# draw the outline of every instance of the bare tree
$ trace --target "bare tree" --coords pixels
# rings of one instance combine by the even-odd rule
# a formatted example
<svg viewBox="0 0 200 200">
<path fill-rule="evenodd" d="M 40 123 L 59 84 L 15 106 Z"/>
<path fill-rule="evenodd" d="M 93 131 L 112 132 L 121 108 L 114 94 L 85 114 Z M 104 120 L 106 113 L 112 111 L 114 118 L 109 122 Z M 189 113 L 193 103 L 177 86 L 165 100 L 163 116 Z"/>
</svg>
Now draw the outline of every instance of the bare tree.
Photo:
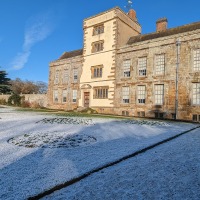
<svg viewBox="0 0 200 200">
<path fill-rule="evenodd" d="M 15 80 L 11 80 L 10 82 L 11 86 L 11 89 L 13 93 L 18 94 L 22 93 L 22 89 L 24 84 L 23 83 L 21 79 L 17 78 Z"/>
<path fill-rule="evenodd" d="M 36 82 L 37 87 L 38 85 L 39 93 L 42 94 L 46 94 L 48 89 L 48 87 L 47 83 L 41 81 L 37 81 L 39 82 Z"/>
<path fill-rule="evenodd" d="M 41 82 L 41 81 L 34 83 L 36 82 L 25 80 L 27 81 L 22 81 L 21 79 L 17 78 L 14 80 L 10 81 L 12 91 L 14 92 L 12 93 L 19 94 L 31 94 L 35 93 L 36 95 L 36 93 L 43 94 L 47 92 L 47 84 L 45 82 Z"/>
</svg>

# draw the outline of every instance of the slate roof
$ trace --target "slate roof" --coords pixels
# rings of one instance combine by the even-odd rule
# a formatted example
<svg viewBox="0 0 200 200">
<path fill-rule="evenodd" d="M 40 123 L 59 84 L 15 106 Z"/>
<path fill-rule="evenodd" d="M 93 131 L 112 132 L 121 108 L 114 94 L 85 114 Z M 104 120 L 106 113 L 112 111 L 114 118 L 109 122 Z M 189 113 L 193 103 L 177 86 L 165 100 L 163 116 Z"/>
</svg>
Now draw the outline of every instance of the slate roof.
<svg viewBox="0 0 200 200">
<path fill-rule="evenodd" d="M 169 36 L 181 33 L 192 31 L 199 29 L 200 29 L 200 22 L 195 22 L 197 23 L 187 24 L 189 25 L 180 26 L 175 28 L 167 29 L 167 30 L 162 32 L 158 32 L 147 34 L 136 36 L 131 37 L 128 41 L 127 44 L 127 45 L 131 45 L 131 44 L 144 41 L 158 38 L 162 37 Z"/>
<path fill-rule="evenodd" d="M 57 60 L 60 60 L 74 57 L 78 56 L 83 55 L 83 49 L 78 49 L 80 50 L 76 50 L 68 52 L 64 52 L 60 58 Z"/>
</svg>

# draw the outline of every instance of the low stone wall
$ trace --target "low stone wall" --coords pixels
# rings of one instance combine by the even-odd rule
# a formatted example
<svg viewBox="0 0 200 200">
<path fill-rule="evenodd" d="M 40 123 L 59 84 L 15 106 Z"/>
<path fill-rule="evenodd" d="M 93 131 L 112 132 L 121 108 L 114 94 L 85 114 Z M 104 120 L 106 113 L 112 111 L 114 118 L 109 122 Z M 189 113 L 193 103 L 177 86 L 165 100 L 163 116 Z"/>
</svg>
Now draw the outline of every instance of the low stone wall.
<svg viewBox="0 0 200 200">
<path fill-rule="evenodd" d="M 0 100 L 5 100 L 7 103 L 9 96 L 10 98 L 10 95 L 6 95 L 2 94 L 0 96 Z"/>
<path fill-rule="evenodd" d="M 19 95 L 22 96 L 26 99 L 24 100 L 30 103 L 36 103 L 40 105 L 42 107 L 47 107 L 47 95 L 45 94 L 23 94 Z M 0 94 L 0 99 L 5 99 L 3 100 L 8 101 L 8 99 L 10 96 L 11 95 L 6 95 L 2 94 L 1 96 Z"/>
</svg>

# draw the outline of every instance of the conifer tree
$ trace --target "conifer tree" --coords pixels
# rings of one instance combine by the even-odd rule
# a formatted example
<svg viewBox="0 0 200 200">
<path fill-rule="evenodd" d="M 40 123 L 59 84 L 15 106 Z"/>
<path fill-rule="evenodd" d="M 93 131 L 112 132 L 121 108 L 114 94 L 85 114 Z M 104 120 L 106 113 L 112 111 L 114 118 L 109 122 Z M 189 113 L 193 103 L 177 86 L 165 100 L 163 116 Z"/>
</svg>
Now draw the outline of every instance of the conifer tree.
<svg viewBox="0 0 200 200">
<path fill-rule="evenodd" d="M 7 78 L 7 74 L 6 71 L 2 70 L 0 70 L 0 93 L 6 94 L 11 92 L 10 85 L 9 80 L 10 82 L 10 78 Z"/>
</svg>

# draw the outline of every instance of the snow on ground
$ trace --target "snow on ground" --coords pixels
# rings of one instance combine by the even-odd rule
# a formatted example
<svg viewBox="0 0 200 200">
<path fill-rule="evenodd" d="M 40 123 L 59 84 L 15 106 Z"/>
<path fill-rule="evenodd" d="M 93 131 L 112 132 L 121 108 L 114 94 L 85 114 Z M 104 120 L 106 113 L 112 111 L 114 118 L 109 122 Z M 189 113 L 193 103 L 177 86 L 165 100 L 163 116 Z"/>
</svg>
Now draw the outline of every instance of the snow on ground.
<svg viewBox="0 0 200 200">
<path fill-rule="evenodd" d="M 24 199 L 42 192 L 56 185 L 64 182 L 105 164 L 116 160 L 124 156 L 162 140 L 177 134 L 183 131 L 188 130 L 196 126 L 195 124 L 184 123 L 162 122 L 147 120 L 130 121 L 126 120 L 102 118 L 59 117 L 54 115 L 47 115 L 29 112 L 18 112 L 10 108 L 0 108 L 0 195 L 0 199 Z"/>
<path fill-rule="evenodd" d="M 175 199 L 180 200 L 199 200 L 200 198 L 200 131 L 198 129 L 190 133 L 182 136 L 174 140 L 164 144 L 128 160 L 94 174 L 89 177 L 84 179 L 77 183 L 54 193 L 43 199 L 51 199 L 55 200 L 60 199 L 87 200 L 85 199 L 105 200 L 109 200 L 113 199 L 117 200 L 124 199 L 128 200 L 139 199 L 161 199 L 170 200 Z"/>
</svg>

